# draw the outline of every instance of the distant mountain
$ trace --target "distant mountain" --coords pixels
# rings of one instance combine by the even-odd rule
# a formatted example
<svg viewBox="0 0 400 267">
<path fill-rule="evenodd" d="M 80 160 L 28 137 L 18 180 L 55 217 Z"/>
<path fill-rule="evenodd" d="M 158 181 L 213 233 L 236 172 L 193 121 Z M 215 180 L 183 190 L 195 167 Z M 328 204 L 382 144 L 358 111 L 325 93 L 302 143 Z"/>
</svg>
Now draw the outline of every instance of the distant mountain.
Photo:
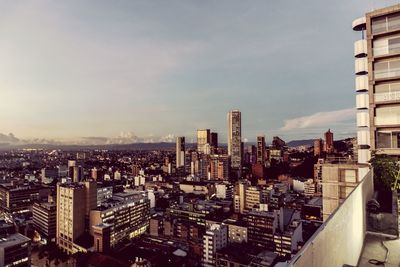
<svg viewBox="0 0 400 267">
<path fill-rule="evenodd" d="M 158 143 L 143 143 L 121 144 L 117 144 L 95 145 L 79 145 L 57 144 L 32 144 L 10 145 L 0 146 L 0 150 L 21 149 L 45 149 L 47 150 L 58 149 L 70 151 L 93 150 L 145 150 L 147 151 L 152 150 L 175 150 L 175 143 L 167 142 L 160 142 Z M 191 146 L 191 144 L 186 144 L 187 148 Z"/>
<path fill-rule="evenodd" d="M 313 141 L 316 139 L 306 139 L 304 140 L 293 140 L 287 143 L 287 146 L 291 147 L 304 146 L 313 146 Z"/>
</svg>

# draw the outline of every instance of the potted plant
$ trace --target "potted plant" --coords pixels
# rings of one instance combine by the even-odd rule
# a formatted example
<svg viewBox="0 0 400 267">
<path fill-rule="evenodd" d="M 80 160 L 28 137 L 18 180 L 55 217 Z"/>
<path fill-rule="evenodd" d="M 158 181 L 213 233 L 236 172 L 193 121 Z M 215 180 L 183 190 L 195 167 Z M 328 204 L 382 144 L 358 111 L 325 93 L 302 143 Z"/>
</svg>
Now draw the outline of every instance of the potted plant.
<svg viewBox="0 0 400 267">
<path fill-rule="evenodd" d="M 400 162 L 397 157 L 395 157 L 383 154 L 374 154 L 370 162 L 373 168 L 375 190 L 378 194 L 377 200 L 381 207 L 380 211 L 384 214 L 382 220 L 386 230 L 390 233 L 397 235 L 399 231 L 398 220 L 399 213 L 398 202 L 400 191 Z"/>
</svg>

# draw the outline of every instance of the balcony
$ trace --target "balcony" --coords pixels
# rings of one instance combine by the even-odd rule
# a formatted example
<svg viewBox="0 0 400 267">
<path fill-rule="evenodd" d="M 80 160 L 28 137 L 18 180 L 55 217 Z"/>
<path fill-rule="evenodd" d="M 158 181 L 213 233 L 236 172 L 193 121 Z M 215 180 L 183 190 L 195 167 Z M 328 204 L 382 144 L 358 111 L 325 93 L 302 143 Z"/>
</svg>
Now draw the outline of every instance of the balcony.
<svg viewBox="0 0 400 267">
<path fill-rule="evenodd" d="M 398 256 L 398 252 L 400 248 L 400 241 L 397 237 L 398 233 L 398 229 L 397 220 L 395 224 L 389 219 L 385 220 L 381 220 L 381 214 L 373 214 L 367 211 L 367 204 L 374 196 L 373 176 L 370 170 L 358 185 L 350 194 L 334 213 L 332 213 L 329 217 L 306 243 L 302 248 L 290 261 L 278 263 L 276 267 L 321 267 L 364 266 L 376 266 L 371 263 L 371 259 L 375 259 L 383 262 L 388 254 L 386 266 L 399 266 L 400 260 Z M 396 228 L 395 232 L 395 240 L 387 240 L 388 235 L 377 234 L 369 231 L 373 231 L 374 226 L 384 224 L 386 229 Z M 380 219 L 374 221 L 372 215 Z M 389 218 L 391 214 L 385 217 Z"/>
<path fill-rule="evenodd" d="M 370 146 L 370 133 L 368 129 L 364 129 L 366 130 L 359 130 L 357 133 L 357 141 L 358 145 Z"/>
<path fill-rule="evenodd" d="M 368 63 L 367 58 L 363 57 L 365 58 L 356 58 L 355 63 L 355 74 L 358 75 L 364 75 L 368 73 Z"/>
<path fill-rule="evenodd" d="M 360 40 L 359 40 L 354 43 L 354 55 L 356 58 L 360 58 L 368 56 L 367 55 L 367 41 L 364 39 Z"/>
<path fill-rule="evenodd" d="M 368 109 L 369 105 L 369 98 L 368 93 L 360 93 L 356 95 L 356 108 L 359 109 Z"/>
<path fill-rule="evenodd" d="M 355 84 L 356 90 L 357 92 L 368 91 L 369 86 L 368 85 L 368 76 L 366 75 L 362 75 L 360 76 L 356 76 Z"/>
<path fill-rule="evenodd" d="M 368 112 L 362 111 L 358 111 L 356 115 L 357 127 L 369 127 L 369 116 Z"/>
<path fill-rule="evenodd" d="M 361 17 L 357 19 L 352 22 L 352 27 L 354 31 L 361 31 L 366 29 L 366 17 L 364 16 L 362 17 Z"/>
<path fill-rule="evenodd" d="M 396 101 L 400 101 L 400 91 L 392 91 L 394 92 L 379 93 L 375 93 L 374 95 L 374 99 L 376 103 L 380 103 Z"/>
</svg>

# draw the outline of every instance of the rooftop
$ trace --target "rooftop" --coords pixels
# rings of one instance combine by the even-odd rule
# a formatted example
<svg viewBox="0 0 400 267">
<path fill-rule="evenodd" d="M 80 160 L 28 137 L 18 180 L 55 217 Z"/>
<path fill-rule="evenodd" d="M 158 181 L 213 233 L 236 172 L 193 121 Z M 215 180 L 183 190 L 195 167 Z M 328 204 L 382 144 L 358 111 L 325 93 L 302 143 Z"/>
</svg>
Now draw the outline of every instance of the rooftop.
<svg viewBox="0 0 400 267">
<path fill-rule="evenodd" d="M 30 242 L 30 239 L 22 234 L 17 233 L 9 236 L 8 237 L 0 238 L 0 248 L 4 248 L 28 242 Z"/>
</svg>

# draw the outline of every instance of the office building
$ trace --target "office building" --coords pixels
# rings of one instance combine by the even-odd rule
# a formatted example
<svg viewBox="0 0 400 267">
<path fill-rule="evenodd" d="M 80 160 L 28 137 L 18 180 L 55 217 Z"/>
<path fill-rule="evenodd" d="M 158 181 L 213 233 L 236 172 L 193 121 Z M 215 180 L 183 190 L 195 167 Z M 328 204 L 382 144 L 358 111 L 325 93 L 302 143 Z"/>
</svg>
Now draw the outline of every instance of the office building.
<svg viewBox="0 0 400 267">
<path fill-rule="evenodd" d="M 248 233 L 246 224 L 241 220 L 227 219 L 223 222 L 228 228 L 228 242 L 231 243 L 247 243 L 248 239 Z"/>
<path fill-rule="evenodd" d="M 283 140 L 278 136 L 273 136 L 272 147 L 272 148 L 277 149 L 283 149 L 286 145 L 285 141 Z"/>
<path fill-rule="evenodd" d="M 117 194 L 112 198 L 104 201 L 102 205 L 90 211 L 90 218 L 91 232 L 98 231 L 101 225 L 108 225 L 110 228 L 110 242 L 109 247 L 113 248 L 126 239 L 132 239 L 139 236 L 145 232 L 149 226 L 150 214 L 150 200 L 143 194 L 124 194 L 120 196 Z"/>
<path fill-rule="evenodd" d="M 228 234 L 227 230 L 227 226 L 223 224 L 212 224 L 206 232 L 203 237 L 203 266 L 208 267 L 214 267 L 216 263 L 216 254 L 217 250 L 221 249 L 227 246 Z"/>
<path fill-rule="evenodd" d="M 210 137 L 210 142 L 212 153 L 217 153 L 218 149 L 218 133 L 214 132 L 211 132 Z"/>
<path fill-rule="evenodd" d="M 215 154 L 210 156 L 210 179 L 215 180 L 228 180 L 229 178 L 229 156 L 225 155 L 219 155 Z"/>
<path fill-rule="evenodd" d="M 251 187 L 247 187 L 245 191 L 245 209 L 248 210 L 258 209 L 261 202 L 261 192 L 259 188 L 255 186 L 249 186 Z"/>
<path fill-rule="evenodd" d="M 24 267 L 31 267 L 31 242 L 29 238 L 23 235 L 18 233 L 7 236 L 0 237 L 0 267 L 9 267 L 13 266 Z"/>
<path fill-rule="evenodd" d="M 314 140 L 314 156 L 321 156 L 321 155 L 323 151 L 323 141 L 321 138 L 319 139 Z"/>
<path fill-rule="evenodd" d="M 265 160 L 266 158 L 265 153 L 266 149 L 265 140 L 265 136 L 257 136 L 257 162 L 258 164 L 265 165 Z"/>
<path fill-rule="evenodd" d="M 241 128 L 241 112 L 237 110 L 234 110 L 229 112 L 227 116 L 228 126 L 228 154 L 231 159 L 231 168 L 235 170 L 240 178 L 242 163 L 242 151 Z"/>
<path fill-rule="evenodd" d="M 234 202 L 234 211 L 238 213 L 243 213 L 246 207 L 246 191 L 248 187 L 248 183 L 246 181 L 242 180 L 237 183 L 235 187 Z"/>
<path fill-rule="evenodd" d="M 21 184 L 23 185 L 13 184 L 0 184 L 0 206 L 3 211 L 11 213 L 16 212 L 22 211 L 31 210 L 34 202 L 46 197 L 50 193 L 50 189 L 48 188 L 35 185 Z"/>
<path fill-rule="evenodd" d="M 334 146 L 333 137 L 333 133 L 329 130 L 328 131 L 324 133 L 325 140 L 324 145 L 324 152 L 327 152 L 325 153 L 330 154 L 334 152 Z"/>
<path fill-rule="evenodd" d="M 82 184 L 77 184 L 57 184 L 57 216 L 56 239 L 57 246 L 69 255 L 82 250 L 74 242 L 84 233 L 85 229 L 85 188 Z"/>
<path fill-rule="evenodd" d="M 232 183 L 231 183 L 227 181 L 223 181 L 215 184 L 216 196 L 217 198 L 224 199 L 232 199 L 233 197 L 233 191 L 234 189 Z"/>
<path fill-rule="evenodd" d="M 97 206 L 99 206 L 108 199 L 112 197 L 113 195 L 113 187 L 111 186 L 98 186 L 97 189 Z"/>
<path fill-rule="evenodd" d="M 48 202 L 37 202 L 33 204 L 32 212 L 33 224 L 36 231 L 40 234 L 41 238 L 45 239 L 49 241 L 55 239 L 56 235 L 56 224 L 57 220 L 56 211 L 57 210 L 56 203 Z"/>
<path fill-rule="evenodd" d="M 176 168 L 184 168 L 185 166 L 185 137 L 177 137 L 176 140 Z"/>
<path fill-rule="evenodd" d="M 274 247 L 274 235 L 276 230 L 278 226 L 278 215 L 276 211 L 272 212 L 266 211 L 256 211 L 254 210 L 249 212 L 244 215 L 244 219 L 247 224 L 248 238 L 248 242 L 250 245 L 262 247 L 273 251 Z"/>
<path fill-rule="evenodd" d="M 197 152 L 201 153 L 205 153 L 207 143 L 209 146 L 210 142 L 210 129 L 198 129 L 197 132 Z"/>
<path fill-rule="evenodd" d="M 275 232 L 274 236 L 275 250 L 276 253 L 282 256 L 290 255 L 297 252 L 303 239 L 303 232 L 300 211 L 284 208 L 279 209 L 279 223 L 278 227 Z"/>
<path fill-rule="evenodd" d="M 41 171 L 41 178 L 43 183 L 50 183 L 54 180 L 57 180 L 59 177 L 59 169 L 57 168 L 43 168 Z"/>
</svg>

